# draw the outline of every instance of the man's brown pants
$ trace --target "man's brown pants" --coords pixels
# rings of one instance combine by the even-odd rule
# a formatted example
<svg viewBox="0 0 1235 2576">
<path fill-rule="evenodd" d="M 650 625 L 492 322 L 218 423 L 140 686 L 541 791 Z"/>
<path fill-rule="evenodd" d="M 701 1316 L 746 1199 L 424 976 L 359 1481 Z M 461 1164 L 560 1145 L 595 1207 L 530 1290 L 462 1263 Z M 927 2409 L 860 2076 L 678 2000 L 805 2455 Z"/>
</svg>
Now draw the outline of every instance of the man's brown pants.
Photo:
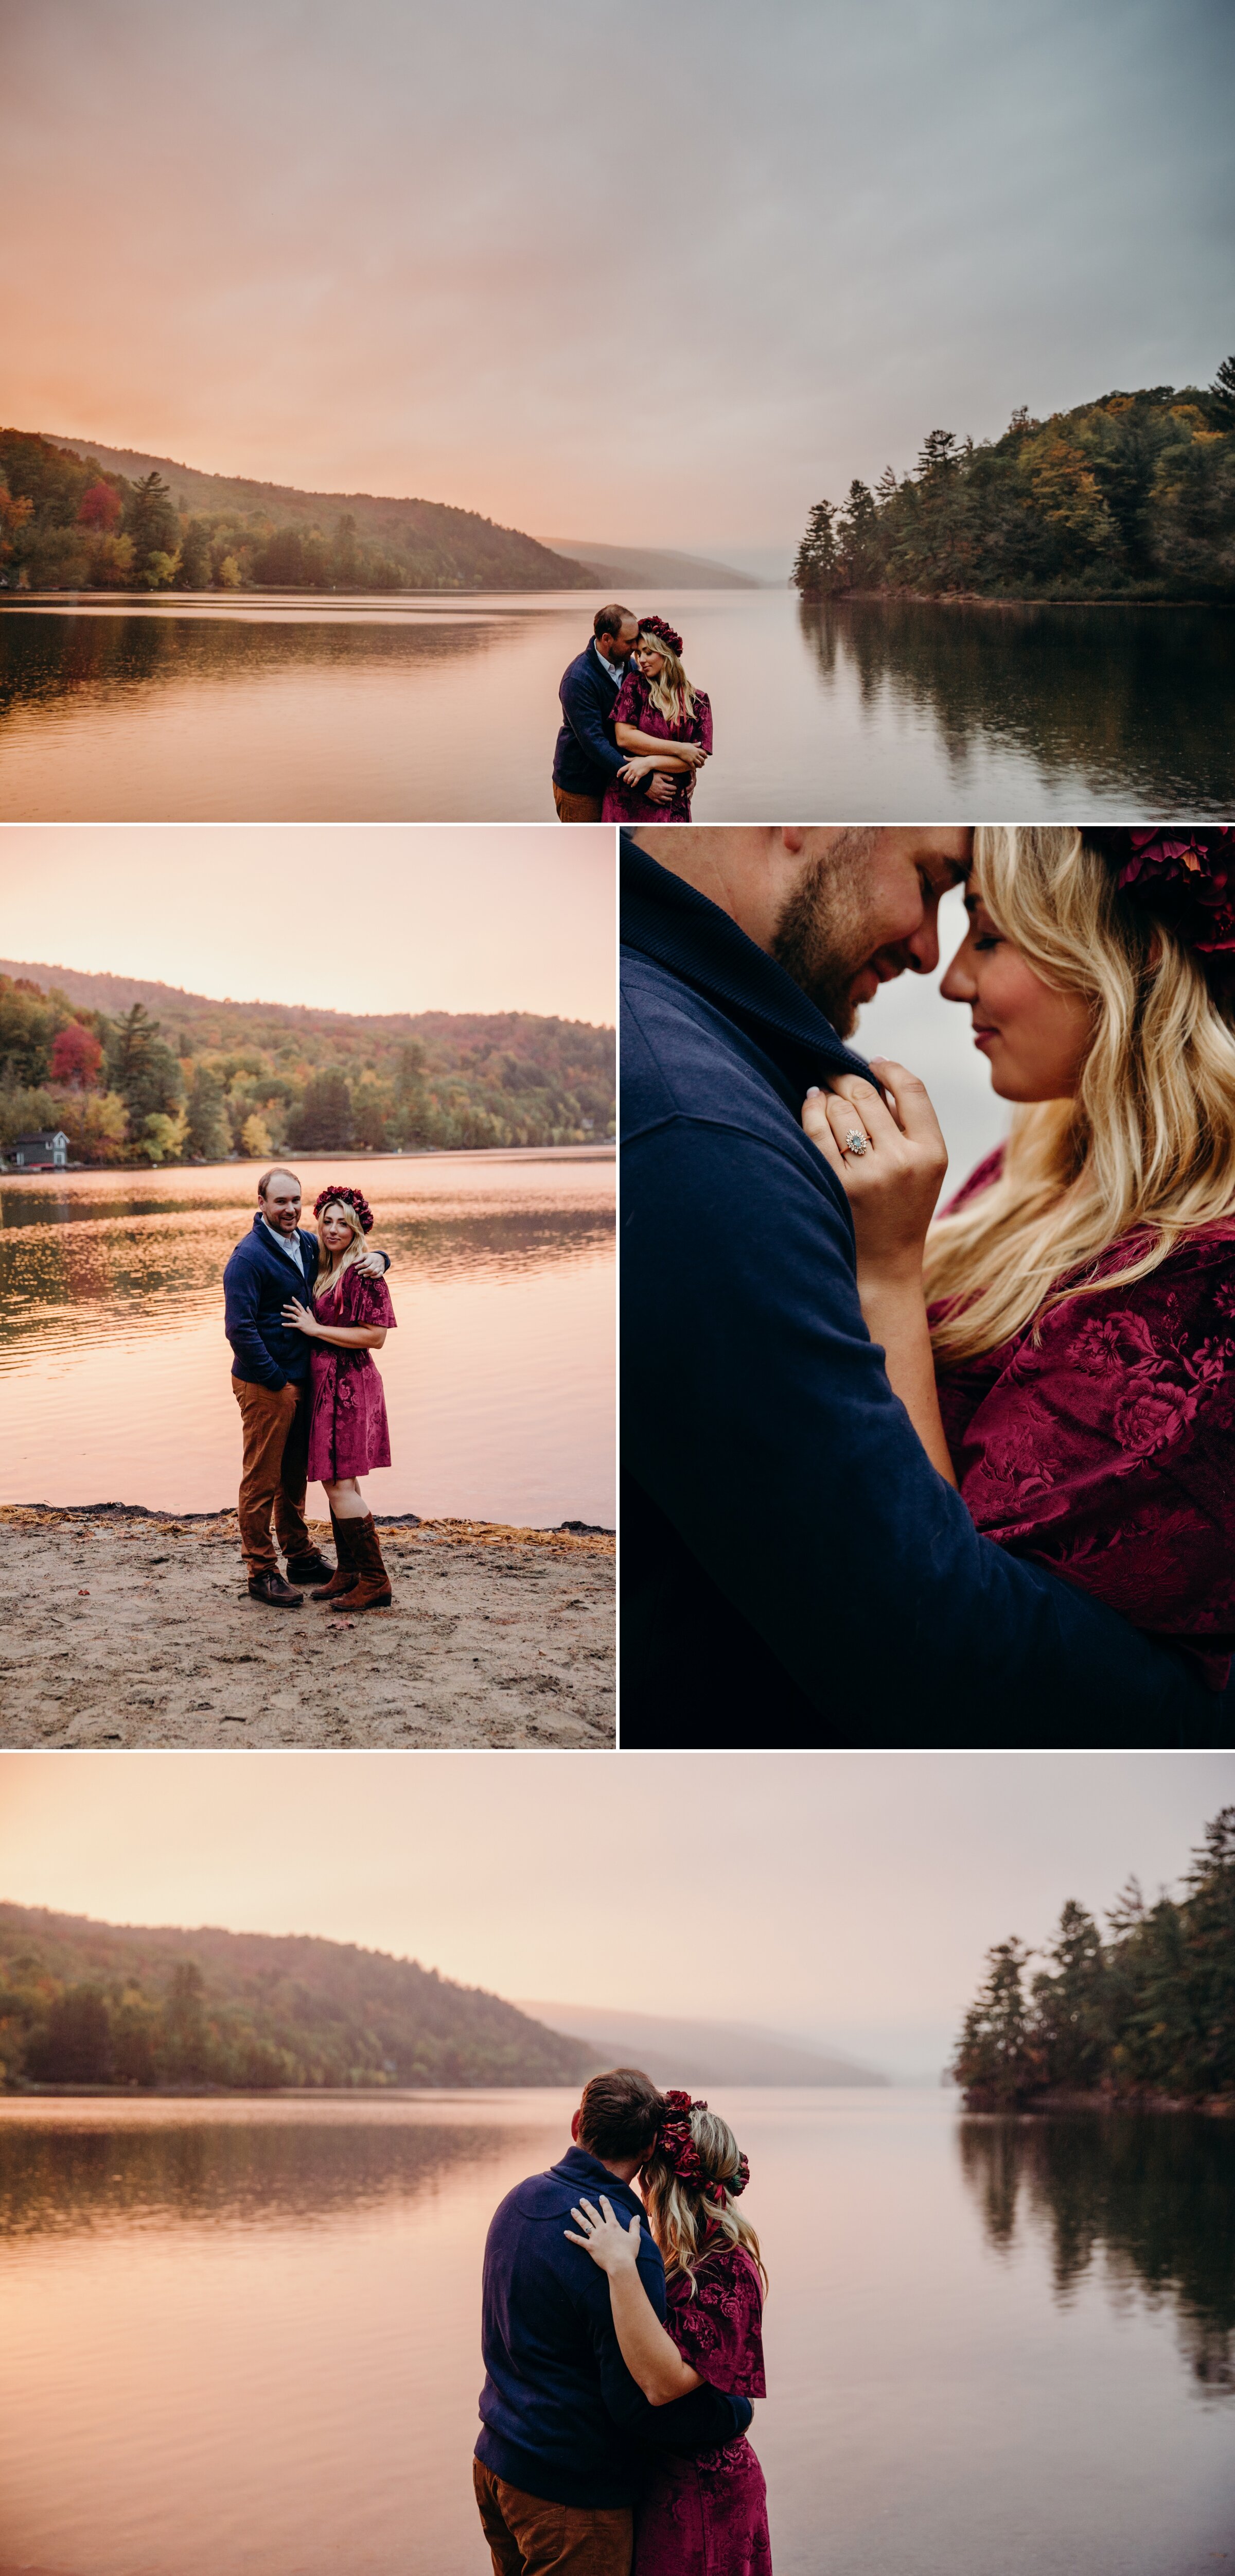
<svg viewBox="0 0 1235 2576">
<path fill-rule="evenodd" d="M 271 1532 L 272 1509 L 277 1540 L 287 1557 L 308 1556 L 313 1548 L 304 1517 L 307 1476 L 309 1383 L 286 1382 L 279 1391 L 232 1376 L 232 1386 L 242 1415 L 243 1459 L 238 1511 L 241 1546 L 250 1577 L 279 1569 Z"/>
<path fill-rule="evenodd" d="M 474 2458 L 474 2486 L 483 2529 L 491 2551 L 494 2576 L 629 2576 L 633 2551 L 633 2514 L 629 2507 L 606 2510 L 570 2507 L 533 2497 L 507 2483 Z"/>
<path fill-rule="evenodd" d="M 602 818 L 602 797 L 588 796 L 561 789 L 554 781 L 553 790 L 558 819 L 564 823 L 599 823 Z"/>
</svg>

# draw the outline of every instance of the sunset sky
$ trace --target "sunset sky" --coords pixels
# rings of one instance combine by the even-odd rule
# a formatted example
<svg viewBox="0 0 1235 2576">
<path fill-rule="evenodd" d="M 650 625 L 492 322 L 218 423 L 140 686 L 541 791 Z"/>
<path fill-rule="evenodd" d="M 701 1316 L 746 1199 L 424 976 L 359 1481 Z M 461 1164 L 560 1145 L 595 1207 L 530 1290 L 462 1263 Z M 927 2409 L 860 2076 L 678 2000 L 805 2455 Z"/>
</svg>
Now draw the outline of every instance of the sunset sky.
<svg viewBox="0 0 1235 2576">
<path fill-rule="evenodd" d="M 611 827 L 467 826 L 8 826 L 0 837 L 0 944 L 9 959 L 161 981 L 215 998 L 303 1003 L 354 1012 L 523 1010 L 610 1025 L 615 1019 L 615 836 Z"/>
<path fill-rule="evenodd" d="M 1043 0 L 1026 12 L 965 0 L 684 0 L 677 9 L 571 0 L 460 0 L 440 11 L 389 0 L 261 0 L 4 0 L 0 148 L 0 307 L 9 423 L 159 452 L 217 472 L 450 501 L 540 534 L 784 554 L 818 495 L 911 463 L 929 427 L 998 435 L 1018 403 L 1041 415 L 1117 387 L 1207 381 L 1235 340 L 1229 125 L 1235 18 L 1218 0 Z"/>
<path fill-rule="evenodd" d="M 990 1945 L 1011 1933 L 1044 1940 L 1070 1894 L 1100 1913 L 1134 1870 L 1151 1896 L 1181 1873 L 1207 1819 L 1235 1796 L 1235 1755 L 641 1755 L 365 1753 L 80 1753 L 69 1764 L 55 1754 L 0 1754 L 0 1897 L 109 1919 L 325 1935 L 416 1957 L 455 1978 L 504 1993 L 749 2022 L 840 2045 L 896 2076 L 937 2075 Z"/>
</svg>

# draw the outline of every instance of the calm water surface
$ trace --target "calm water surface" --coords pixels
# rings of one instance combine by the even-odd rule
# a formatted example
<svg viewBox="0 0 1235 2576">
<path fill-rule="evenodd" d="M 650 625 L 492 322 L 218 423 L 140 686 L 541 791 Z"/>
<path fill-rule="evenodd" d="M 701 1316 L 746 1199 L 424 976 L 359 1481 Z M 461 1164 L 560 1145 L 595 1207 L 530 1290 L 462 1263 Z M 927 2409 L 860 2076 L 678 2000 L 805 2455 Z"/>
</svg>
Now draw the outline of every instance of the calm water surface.
<svg viewBox="0 0 1235 2576">
<path fill-rule="evenodd" d="M 487 2576 L 471 2498 L 481 2251 L 491 2208 L 516 2179 L 562 2152 L 572 2096 L 519 2093 L 354 2100 L 0 2102 L 0 2244 L 6 2323 L 0 2357 L 0 2560 L 86 2576 Z M 776 2576 L 1202 2576 L 1235 2550 L 1233 2133 L 1193 2121 L 1007 2123 L 958 2119 L 950 2095 L 761 2092 L 724 2099 L 753 2160 L 750 2206 L 773 2276 L 766 2326 L 770 2400 L 756 2409 L 754 2440 L 767 2472 Z"/>
<path fill-rule="evenodd" d="M 378 1357 L 390 1418 L 393 1467 L 370 1477 L 365 1490 L 374 1510 L 483 1518 L 543 1528 L 573 1518 L 611 1528 L 614 1518 L 614 1159 L 608 1148 L 301 1162 L 306 1205 L 328 1179 L 359 1183 L 375 1208 L 375 1241 L 392 1254 L 391 1290 L 398 1323 Z M 141 1503 L 151 1508 L 208 1512 L 232 1503 L 239 1472 L 239 1427 L 223 1330 L 222 1268 L 253 1215 L 257 1164 L 162 1172 L 86 1172 L 0 1183 L 0 1501 Z"/>
<path fill-rule="evenodd" d="M 0 819 L 533 820 L 553 817 L 550 778 L 560 672 L 588 638 L 596 598 L 580 593 L 317 600 L 262 595 L 0 606 Z M 1083 819 L 1094 814 L 1223 815 L 1235 808 L 1235 615 L 1223 609 L 932 605 L 871 601 L 803 606 L 789 590 L 668 593 L 651 602 L 683 629 L 688 670 L 713 697 L 718 749 L 696 796 L 696 819 Z"/>
</svg>

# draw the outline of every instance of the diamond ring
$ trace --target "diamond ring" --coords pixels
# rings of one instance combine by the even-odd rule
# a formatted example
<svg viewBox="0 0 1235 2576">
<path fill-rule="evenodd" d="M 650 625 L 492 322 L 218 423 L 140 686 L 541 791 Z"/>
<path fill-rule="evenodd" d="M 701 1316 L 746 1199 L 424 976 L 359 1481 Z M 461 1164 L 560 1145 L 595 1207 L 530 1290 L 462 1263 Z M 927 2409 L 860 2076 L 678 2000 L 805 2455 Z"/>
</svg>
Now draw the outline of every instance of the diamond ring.
<svg viewBox="0 0 1235 2576">
<path fill-rule="evenodd" d="M 843 1152 L 857 1159 L 864 1156 L 868 1149 L 869 1140 L 864 1131 L 855 1128 L 849 1131 L 844 1140 Z"/>
</svg>

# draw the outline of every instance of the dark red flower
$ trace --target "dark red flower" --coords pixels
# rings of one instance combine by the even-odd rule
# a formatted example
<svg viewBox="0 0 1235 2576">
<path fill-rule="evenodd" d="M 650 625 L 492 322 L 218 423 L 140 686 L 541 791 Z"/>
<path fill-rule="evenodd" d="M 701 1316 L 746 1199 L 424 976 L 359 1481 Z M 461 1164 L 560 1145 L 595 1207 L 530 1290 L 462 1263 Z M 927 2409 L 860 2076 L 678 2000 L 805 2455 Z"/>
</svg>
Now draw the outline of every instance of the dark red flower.
<svg viewBox="0 0 1235 2576">
<path fill-rule="evenodd" d="M 683 638 L 664 620 L 655 614 L 640 619 L 640 634 L 653 636 L 666 645 L 679 658 L 683 649 Z"/>
<path fill-rule="evenodd" d="M 1114 869 L 1120 890 L 1152 911 L 1187 944 L 1203 956 L 1235 965 L 1235 827 L 1187 827 L 1099 828 L 1088 830 L 1085 837 Z"/>
<path fill-rule="evenodd" d="M 314 1216 L 318 1217 L 325 1206 L 332 1202 L 340 1201 L 349 1204 L 358 1216 L 362 1231 L 366 1234 L 371 1230 L 374 1222 L 373 1214 L 363 1193 L 359 1189 L 345 1185 L 333 1185 L 321 1190 L 314 1202 Z"/>
</svg>

